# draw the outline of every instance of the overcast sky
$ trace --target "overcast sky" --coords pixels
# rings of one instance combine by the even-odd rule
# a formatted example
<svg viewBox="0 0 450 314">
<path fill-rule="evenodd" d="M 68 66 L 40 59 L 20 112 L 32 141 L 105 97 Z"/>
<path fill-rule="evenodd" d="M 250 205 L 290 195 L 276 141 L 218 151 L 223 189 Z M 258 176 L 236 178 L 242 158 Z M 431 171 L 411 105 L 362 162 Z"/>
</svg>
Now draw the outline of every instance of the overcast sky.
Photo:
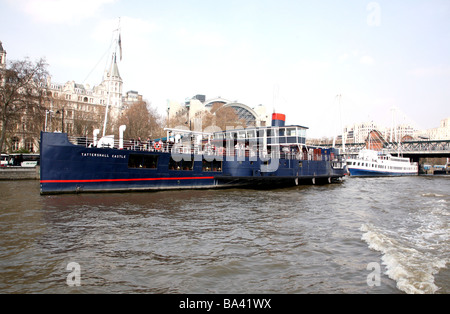
<svg viewBox="0 0 450 314">
<path fill-rule="evenodd" d="M 397 121 L 415 123 L 418 128 L 430 128 L 439 126 L 440 120 L 450 116 L 450 0 L 385 0 L 381 1 L 347 0 L 304 1 L 300 0 L 228 0 L 224 1 L 190 0 L 141 1 L 133 0 L 0 0 L 0 38 L 10 60 L 22 59 L 27 56 L 34 60 L 42 57 L 46 58 L 53 81 L 63 83 L 73 80 L 81 84 L 99 85 L 104 71 L 112 56 L 108 52 L 114 29 L 118 28 L 119 18 L 122 34 L 123 58 L 118 67 L 124 82 L 124 91 L 136 90 L 163 113 L 167 107 L 167 100 L 182 101 L 197 94 L 205 94 L 207 98 L 220 97 L 241 102 L 252 107 L 262 104 L 271 112 L 275 111 L 287 114 L 287 124 L 298 124 L 310 127 L 309 135 L 313 137 L 333 135 L 334 130 L 342 125 L 372 120 L 389 127 L 392 119 L 391 108 L 398 108 Z M 340 103 L 336 95 L 342 95 Z"/>
</svg>

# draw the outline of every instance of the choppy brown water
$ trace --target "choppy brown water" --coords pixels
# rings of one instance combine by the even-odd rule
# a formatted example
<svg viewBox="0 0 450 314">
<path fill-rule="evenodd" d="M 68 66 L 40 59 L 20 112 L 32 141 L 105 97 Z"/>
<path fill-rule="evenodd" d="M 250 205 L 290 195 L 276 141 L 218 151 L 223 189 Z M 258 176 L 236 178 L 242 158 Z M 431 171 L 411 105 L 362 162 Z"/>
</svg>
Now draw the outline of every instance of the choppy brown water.
<svg viewBox="0 0 450 314">
<path fill-rule="evenodd" d="M 0 182 L 0 293 L 287 293 L 450 293 L 450 275 L 446 267 L 450 256 L 449 219 L 450 177 L 422 177 L 402 178 L 348 178 L 341 184 L 272 190 L 227 190 L 40 196 L 38 181 Z M 73 262 L 80 266 L 79 277 L 80 286 L 69 287 L 67 277 L 72 271 L 66 267 Z M 379 285 L 369 286 L 368 279 L 373 273 L 369 266 L 380 265 Z"/>
</svg>

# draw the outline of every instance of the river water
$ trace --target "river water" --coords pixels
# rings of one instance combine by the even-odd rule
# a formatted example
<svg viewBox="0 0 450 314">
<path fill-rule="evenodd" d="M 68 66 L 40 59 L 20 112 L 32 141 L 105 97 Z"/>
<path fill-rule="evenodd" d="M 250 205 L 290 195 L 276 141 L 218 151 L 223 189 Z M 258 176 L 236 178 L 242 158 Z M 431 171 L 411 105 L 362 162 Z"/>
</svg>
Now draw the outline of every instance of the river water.
<svg viewBox="0 0 450 314">
<path fill-rule="evenodd" d="M 0 181 L 0 293 L 215 293 L 263 293 L 286 294 L 325 293 L 450 293 L 450 272 L 447 267 L 450 257 L 449 205 L 450 201 L 450 177 L 419 176 L 396 178 L 346 178 L 343 183 L 269 190 L 233 189 L 222 190 L 40 196 L 38 181 Z"/>
</svg>

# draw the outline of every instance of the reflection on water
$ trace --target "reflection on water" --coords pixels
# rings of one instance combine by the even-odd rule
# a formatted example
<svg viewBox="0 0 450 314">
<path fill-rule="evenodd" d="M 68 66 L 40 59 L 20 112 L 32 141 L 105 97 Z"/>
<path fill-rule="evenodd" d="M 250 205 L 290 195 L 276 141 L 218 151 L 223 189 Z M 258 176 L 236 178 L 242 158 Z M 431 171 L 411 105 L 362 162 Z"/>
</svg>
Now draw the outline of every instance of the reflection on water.
<svg viewBox="0 0 450 314">
<path fill-rule="evenodd" d="M 0 273 L 0 292 L 7 293 L 111 293 L 385 293 L 448 293 L 450 284 L 446 265 L 449 259 L 448 204 L 450 200 L 449 177 L 416 177 L 371 179 L 347 178 L 344 183 L 320 186 L 306 186 L 274 190 L 222 190 L 40 196 L 38 183 L 34 181 L 0 182 Z M 67 286 L 67 265 L 72 262 L 80 264 L 80 287 Z M 367 286 L 368 263 L 379 263 L 381 271 L 379 286 Z"/>
</svg>

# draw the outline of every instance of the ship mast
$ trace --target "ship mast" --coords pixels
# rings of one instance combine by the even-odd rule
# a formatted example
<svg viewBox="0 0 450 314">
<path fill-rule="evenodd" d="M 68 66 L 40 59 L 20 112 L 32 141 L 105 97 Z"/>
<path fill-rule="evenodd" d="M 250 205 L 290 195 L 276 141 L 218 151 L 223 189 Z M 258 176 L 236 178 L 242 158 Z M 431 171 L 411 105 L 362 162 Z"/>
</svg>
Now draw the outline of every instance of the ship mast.
<svg viewBox="0 0 450 314">
<path fill-rule="evenodd" d="M 118 28 L 113 31 L 113 37 L 112 44 L 113 48 L 111 65 L 110 70 L 111 71 L 117 60 L 117 48 L 119 48 L 120 56 L 120 60 L 122 60 L 122 53 L 121 36 L 120 17 L 119 19 L 119 23 Z M 105 111 L 104 123 L 103 128 L 103 134 L 102 132 L 103 137 L 105 136 L 109 110 L 111 99 L 111 79 L 109 79 L 107 83 L 107 89 L 108 97 L 106 106 Z M 113 73 L 109 73 L 110 76 Z"/>
<path fill-rule="evenodd" d="M 341 102 L 342 94 L 338 94 L 335 96 L 335 100 L 337 97 L 338 101 L 338 107 L 340 120 L 339 127 L 336 127 L 336 123 L 334 126 L 334 131 L 333 142 L 332 147 L 335 147 L 336 142 L 337 132 L 342 132 L 341 134 L 342 149 L 345 154 L 345 149 L 346 133 L 344 129 L 342 118 L 342 107 Z M 335 129 L 339 128 L 341 130 L 340 131 Z"/>
<path fill-rule="evenodd" d="M 342 107 L 341 102 L 342 94 L 339 94 L 337 95 L 339 103 L 340 119 L 340 125 L 342 133 L 342 145 L 343 151 L 345 154 L 345 147 L 346 137 L 346 133 L 344 129 L 342 118 Z"/>
</svg>

